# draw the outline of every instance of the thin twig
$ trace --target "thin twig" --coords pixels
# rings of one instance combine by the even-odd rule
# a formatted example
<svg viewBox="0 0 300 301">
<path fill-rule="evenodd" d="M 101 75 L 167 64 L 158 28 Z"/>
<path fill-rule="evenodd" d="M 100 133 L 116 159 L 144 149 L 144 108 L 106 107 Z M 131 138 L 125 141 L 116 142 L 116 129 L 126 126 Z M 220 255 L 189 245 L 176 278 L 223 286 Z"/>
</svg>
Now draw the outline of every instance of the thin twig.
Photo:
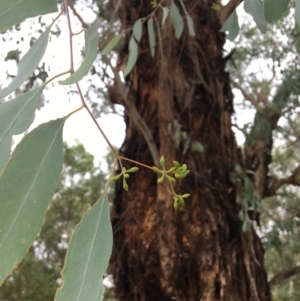
<svg viewBox="0 0 300 301">
<path fill-rule="evenodd" d="M 73 51 L 73 43 L 72 39 L 73 33 L 72 31 L 70 18 L 68 6 L 68 0 L 64 0 L 65 9 L 66 13 L 68 26 L 69 34 L 69 38 L 70 56 L 70 70 L 72 74 L 74 72 L 74 68 Z"/>
<path fill-rule="evenodd" d="M 246 100 L 247 100 L 257 109 L 259 109 L 259 107 L 257 103 L 253 97 L 251 96 L 250 95 L 239 83 L 235 81 L 231 78 L 230 80 L 234 88 L 237 88 L 242 94 L 245 99 Z"/>
<path fill-rule="evenodd" d="M 82 27 L 87 28 L 89 27 L 87 23 L 86 24 L 80 14 L 79 15 L 73 5 L 68 4 L 70 5 L 69 6 L 72 10 L 74 14 L 78 19 L 81 23 L 82 25 Z"/>
</svg>

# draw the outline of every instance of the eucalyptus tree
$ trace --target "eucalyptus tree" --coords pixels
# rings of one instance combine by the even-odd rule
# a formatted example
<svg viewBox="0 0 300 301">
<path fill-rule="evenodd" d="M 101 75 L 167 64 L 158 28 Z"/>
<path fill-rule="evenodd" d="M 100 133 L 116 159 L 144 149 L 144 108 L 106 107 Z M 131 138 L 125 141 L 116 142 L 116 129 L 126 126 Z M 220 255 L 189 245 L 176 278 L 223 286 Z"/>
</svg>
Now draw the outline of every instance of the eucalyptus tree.
<svg viewBox="0 0 300 301">
<path fill-rule="evenodd" d="M 71 1 L 63 0 L 64 6 L 57 18 L 65 11 L 68 22 L 71 61 L 69 69 L 48 80 L 40 87 L 5 103 L 0 108 L 0 124 L 3 128 L 1 145 L 4 156 L 0 163 L 1 172 L 0 183 L 0 257 L 8 259 L 0 263 L 0 282 L 8 275 L 26 252 L 38 232 L 61 171 L 62 163 L 62 130 L 65 120 L 79 110 L 86 109 L 99 130 L 103 133 L 85 99 L 78 83 L 88 72 L 97 56 L 97 49 L 101 50 L 101 72 L 94 66 L 92 73 L 102 75 L 111 103 L 123 105 L 126 125 L 126 136 L 119 153 L 112 146 L 108 137 L 104 136 L 115 157 L 108 181 L 117 181 L 112 220 L 114 245 L 111 262 L 117 300 L 271 300 L 270 291 L 264 263 L 263 245 L 254 228 L 253 221 L 259 222 L 259 208 L 264 199 L 275 195 L 283 185 L 294 184 L 299 168 L 292 170 L 290 175 L 281 179 L 270 179 L 269 166 L 272 161 L 273 137 L 280 118 L 299 93 L 297 68 L 283 72 L 282 76 L 276 78 L 276 64 L 272 69 L 278 85 L 272 86 L 275 81 L 262 79 L 266 84 L 259 90 L 255 89 L 255 75 L 245 88 L 238 71 L 230 76 L 225 64 L 232 55 L 224 53 L 225 35 L 233 41 L 238 34 L 238 18 L 236 9 L 242 0 L 230 0 L 226 5 L 211 0 L 191 1 L 95 1 L 100 6 L 107 5 L 109 10 L 100 10 L 98 18 L 88 26 Z M 107 267 L 112 241 L 106 185 L 103 194 L 78 225 L 71 240 L 62 274 L 62 285 L 54 300 L 100 300 L 103 293 L 101 279 Z M 26 136 L 10 157 L 9 146 L 10 136 L 26 130 L 30 124 L 41 92 L 46 84 L 67 73 L 71 73 L 68 78 L 58 82 L 63 85 L 75 84 L 82 106 L 63 118 L 43 124 Z M 289 0 L 247 0 L 242 4 L 261 32 L 268 32 L 281 17 L 290 18 Z M 1 98 L 9 95 L 27 79 L 37 67 L 44 53 L 51 30 L 50 25 L 18 64 L 18 73 L 10 85 L 0 91 Z M 15 5 L 2 3 L 3 17 L 0 24 L 1 31 L 29 17 L 56 11 L 56 1 L 46 1 L 42 4 L 33 0 Z M 235 111 L 232 86 L 238 88 L 255 109 L 255 118 L 249 129 L 243 148 L 237 146 L 232 120 Z M 84 59 L 76 72 L 74 66 L 72 40 L 71 10 L 83 25 L 85 40 Z M 296 18 L 299 18 L 299 1 L 296 1 Z M 19 188 L 18 193 L 11 184 L 13 179 Z M 106 35 L 99 40 L 98 33 Z M 33 213 L 40 218 L 32 220 Z"/>
</svg>

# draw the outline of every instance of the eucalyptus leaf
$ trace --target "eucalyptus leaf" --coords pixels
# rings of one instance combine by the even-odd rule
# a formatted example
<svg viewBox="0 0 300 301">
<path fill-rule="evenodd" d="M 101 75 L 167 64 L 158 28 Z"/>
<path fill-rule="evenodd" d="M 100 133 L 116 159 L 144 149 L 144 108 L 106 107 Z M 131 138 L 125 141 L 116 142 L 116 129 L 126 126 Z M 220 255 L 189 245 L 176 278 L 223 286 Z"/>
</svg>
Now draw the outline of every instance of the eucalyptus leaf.
<svg viewBox="0 0 300 301">
<path fill-rule="evenodd" d="M 114 49 L 121 39 L 121 34 L 117 35 L 104 47 L 104 48 L 101 53 L 102 55 L 106 55 L 111 51 Z"/>
<path fill-rule="evenodd" d="M 264 17 L 263 3 L 259 0 L 248 0 L 244 2 L 244 7 L 245 11 L 253 17 L 253 19 L 258 27 L 262 33 L 265 33 L 267 28 L 267 23 Z"/>
<path fill-rule="evenodd" d="M 172 2 L 170 9 L 170 14 L 174 30 L 175 30 L 175 35 L 178 40 L 181 36 L 183 32 L 184 26 L 183 20 L 178 8 L 174 2 Z"/>
<path fill-rule="evenodd" d="M 190 15 L 187 15 L 186 18 L 187 21 L 189 34 L 192 36 L 193 36 L 197 35 L 195 34 L 194 25 L 193 21 Z"/>
<path fill-rule="evenodd" d="M 112 248 L 112 231 L 110 219 L 110 214 L 108 198 L 105 193 L 90 210 L 85 215 L 82 220 L 77 226 L 70 242 L 69 248 L 67 252 L 65 265 L 62 272 L 63 282 L 62 286 L 56 293 L 55 301 L 98 301 L 102 300 L 102 296 L 104 290 L 102 282 L 103 276 L 107 268 Z"/>
<path fill-rule="evenodd" d="M 166 20 L 169 13 L 169 8 L 161 6 L 163 12 L 162 23 L 162 28 L 164 25 Z"/>
<path fill-rule="evenodd" d="M 228 32 L 226 38 L 231 41 L 234 41 L 237 36 L 238 36 L 239 30 L 239 28 L 238 17 L 236 11 L 235 9 L 230 16 L 228 18 L 221 29 L 221 32 Z"/>
<path fill-rule="evenodd" d="M 151 18 L 153 17 L 149 18 L 147 22 L 147 27 L 148 31 L 149 41 L 151 54 L 154 58 L 155 52 L 155 36 L 154 27 L 153 18 Z"/>
<path fill-rule="evenodd" d="M 64 80 L 59 82 L 62 85 L 70 85 L 75 83 L 79 81 L 87 74 L 96 58 L 98 50 L 98 35 L 99 19 L 97 18 L 91 25 L 89 28 L 84 31 L 85 37 L 85 57 L 80 66 L 71 76 Z"/>
<path fill-rule="evenodd" d="M 278 21 L 282 16 L 285 12 L 287 8 L 290 1 L 291 0 L 264 0 L 263 5 L 264 3 L 264 14 L 265 20 L 269 23 L 274 23 Z"/>
<path fill-rule="evenodd" d="M 124 77 L 128 75 L 130 73 L 134 66 L 137 60 L 138 56 L 138 46 L 136 42 L 132 36 L 129 43 L 129 55 L 127 65 L 124 72 Z"/>
<path fill-rule="evenodd" d="M 28 18 L 55 12 L 57 12 L 57 0 L 0 0 L 0 33 L 6 30 L 14 25 L 18 24 Z"/>
<path fill-rule="evenodd" d="M 62 131 L 65 120 L 65 118 L 43 124 L 28 134 L 17 146 L 10 160 L 0 178 L 0 282 L 1 284 L 14 268 L 15 268 L 34 241 L 41 228 L 44 217 L 60 177 L 63 161 L 63 152 Z"/>
<path fill-rule="evenodd" d="M 299 26 L 300 26 L 300 0 L 296 0 L 295 11 L 295 18 Z"/>
<path fill-rule="evenodd" d="M 11 145 L 11 141 L 12 135 L 20 134 L 26 130 L 34 120 L 34 116 L 35 110 L 38 104 L 40 94 L 43 88 L 43 87 L 34 90 L 20 96 L 1 105 L 0 106 L 0 175 L 10 156 Z"/>
<path fill-rule="evenodd" d="M 52 26 L 49 26 L 46 30 L 38 39 L 29 50 L 22 58 L 18 64 L 18 71 L 16 76 L 13 80 L 9 85 L 9 86 L 1 90 L 0 91 L 0 99 L 12 93 L 23 84 L 25 80 L 27 80 L 38 66 L 40 62 L 43 57 L 47 47 L 50 30 Z"/>
<path fill-rule="evenodd" d="M 143 24 L 142 26 L 142 21 L 143 20 L 139 19 L 134 23 L 133 30 L 133 34 L 135 38 L 138 42 L 141 40 L 142 34 Z"/>
</svg>

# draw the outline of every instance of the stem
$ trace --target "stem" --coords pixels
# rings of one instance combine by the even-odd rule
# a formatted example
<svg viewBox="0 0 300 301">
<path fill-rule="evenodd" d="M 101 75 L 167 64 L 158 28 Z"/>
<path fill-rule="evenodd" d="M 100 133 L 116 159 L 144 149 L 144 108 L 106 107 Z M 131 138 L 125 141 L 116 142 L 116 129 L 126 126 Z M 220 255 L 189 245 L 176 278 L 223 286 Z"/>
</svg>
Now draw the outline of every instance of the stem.
<svg viewBox="0 0 300 301">
<path fill-rule="evenodd" d="M 64 4 L 67 18 L 69 34 L 69 38 L 70 54 L 70 69 L 72 74 L 74 72 L 74 68 L 73 51 L 73 45 L 72 38 L 73 34 L 72 31 L 70 18 L 68 4 L 68 0 L 64 0 Z"/>
<path fill-rule="evenodd" d="M 115 171 L 115 168 L 117 164 L 118 159 L 116 157 L 113 164 L 113 166 L 109 175 L 109 177 L 104 189 L 104 192 L 107 193 L 108 187 L 111 181 L 111 177 L 112 178 Z"/>
<path fill-rule="evenodd" d="M 111 143 L 98 123 L 93 114 L 87 105 L 84 98 L 80 87 L 78 83 L 78 81 L 76 84 L 77 88 L 82 104 L 82 105 L 87 111 L 97 127 L 100 132 L 110 148 L 116 158 L 119 158 L 119 156 L 118 154 Z"/>
<path fill-rule="evenodd" d="M 151 167 L 147 165 L 134 160 L 130 159 L 126 157 L 124 157 L 121 155 L 117 154 L 117 156 L 119 159 L 134 163 L 138 165 L 142 166 L 151 170 L 153 170 L 152 167 Z"/>
<path fill-rule="evenodd" d="M 66 71 L 65 71 L 61 73 L 57 74 L 51 78 L 47 81 L 46 82 L 44 85 L 45 85 L 45 86 L 58 77 L 59 77 L 63 75 L 67 74 L 71 72 L 70 70 Z"/>
</svg>

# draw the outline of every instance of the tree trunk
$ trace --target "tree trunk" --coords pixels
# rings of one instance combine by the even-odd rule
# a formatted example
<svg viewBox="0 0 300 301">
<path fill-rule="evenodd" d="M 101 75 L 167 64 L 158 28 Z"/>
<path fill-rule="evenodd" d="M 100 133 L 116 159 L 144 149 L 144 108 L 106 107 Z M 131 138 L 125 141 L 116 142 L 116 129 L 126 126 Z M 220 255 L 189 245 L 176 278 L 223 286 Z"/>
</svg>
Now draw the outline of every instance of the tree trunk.
<svg viewBox="0 0 300 301">
<path fill-rule="evenodd" d="M 191 195 L 177 211 L 174 210 L 172 195 L 168 183 L 157 184 L 157 175 L 150 170 L 142 168 L 128 179 L 129 192 L 122 190 L 122 183 L 118 182 L 113 211 L 114 247 L 111 261 L 117 300 L 160 301 L 178 300 L 191 301 L 201 300 L 244 301 L 264 301 L 271 300 L 263 261 L 264 253 L 261 242 L 252 227 L 244 234 L 238 215 L 240 208 L 236 201 L 237 190 L 232 180 L 232 175 L 236 164 L 244 165 L 231 128 L 231 117 L 233 106 L 228 74 L 225 70 L 225 61 L 222 55 L 224 36 L 220 31 L 221 26 L 216 11 L 211 8 L 214 1 L 204 0 L 196 1 L 183 1 L 194 22 L 196 37 L 189 36 L 186 24 L 182 37 L 177 41 L 170 19 L 166 21 L 161 33 L 162 39 L 157 46 L 155 57 L 151 58 L 145 21 L 142 40 L 139 46 L 139 57 L 135 67 L 126 79 L 128 90 L 127 101 L 133 103 L 151 132 L 159 154 L 166 156 L 166 168 L 171 167 L 173 159 L 187 164 L 191 172 L 183 181 L 177 181 L 175 188 L 178 193 L 190 193 Z M 125 105 L 126 123 L 127 127 L 125 140 L 120 151 L 123 156 L 153 166 L 154 162 L 145 139 L 135 122 L 130 110 Z M 124 29 L 132 28 L 135 21 L 139 18 L 148 16 L 153 10 L 149 0 L 122 0 L 118 13 Z M 206 150 L 201 153 L 193 147 L 195 142 L 200 142 Z M 128 43 L 119 57 L 121 61 L 126 59 Z M 130 167 L 131 163 L 123 161 L 123 166 Z M 157 10 L 159 25 L 161 23 L 159 16 L 161 9 Z M 179 2 L 176 4 L 184 16 Z M 131 38 L 128 32 L 127 41 Z"/>
</svg>

